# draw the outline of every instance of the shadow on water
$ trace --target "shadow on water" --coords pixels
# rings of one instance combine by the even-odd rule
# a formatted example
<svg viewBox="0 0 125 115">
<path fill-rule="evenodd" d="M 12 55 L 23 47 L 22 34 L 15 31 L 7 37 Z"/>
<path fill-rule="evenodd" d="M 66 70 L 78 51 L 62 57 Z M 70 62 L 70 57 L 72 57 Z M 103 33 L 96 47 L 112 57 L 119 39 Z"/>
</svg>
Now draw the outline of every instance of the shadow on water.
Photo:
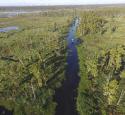
<svg viewBox="0 0 125 115">
<path fill-rule="evenodd" d="M 5 107 L 1 106 L 0 107 L 0 115 L 13 115 L 13 111 L 7 110 Z"/>
<path fill-rule="evenodd" d="M 78 24 L 79 21 L 76 17 L 76 19 L 72 25 L 69 31 L 69 33 L 67 39 L 68 45 L 68 49 L 67 64 L 68 64 L 66 70 L 66 75 L 65 75 L 66 77 L 64 81 L 63 82 L 62 86 L 58 89 L 56 90 L 55 97 L 54 97 L 56 102 L 57 102 L 58 105 L 57 106 L 55 115 L 78 115 L 76 108 L 76 101 L 77 93 L 77 89 L 79 82 L 80 76 L 79 78 L 78 72 L 79 74 L 79 69 L 78 58 L 76 44 L 77 46 L 77 40 L 75 38 L 75 34 Z M 72 41 L 73 40 L 75 41 Z"/>
</svg>

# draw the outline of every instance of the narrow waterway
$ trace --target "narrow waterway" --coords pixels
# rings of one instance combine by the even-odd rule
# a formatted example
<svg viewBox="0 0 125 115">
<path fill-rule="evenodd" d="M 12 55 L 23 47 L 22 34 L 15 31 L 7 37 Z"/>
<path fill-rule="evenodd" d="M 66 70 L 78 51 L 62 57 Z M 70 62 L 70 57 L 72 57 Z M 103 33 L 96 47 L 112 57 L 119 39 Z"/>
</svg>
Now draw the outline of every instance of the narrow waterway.
<svg viewBox="0 0 125 115">
<path fill-rule="evenodd" d="M 65 77 L 66 77 L 61 87 L 62 88 L 57 89 L 56 92 L 55 96 L 55 100 L 57 103 L 58 104 L 56 110 L 56 114 L 54 115 L 78 115 L 76 108 L 76 101 L 77 93 L 77 89 L 79 82 L 79 74 L 78 76 L 79 70 L 78 58 L 76 44 L 77 44 L 77 40 L 75 38 L 75 34 L 78 24 L 79 20 L 77 19 L 76 19 L 70 28 L 69 33 L 67 38 L 68 48 L 67 64 L 68 64 L 66 69 L 66 73 Z"/>
</svg>

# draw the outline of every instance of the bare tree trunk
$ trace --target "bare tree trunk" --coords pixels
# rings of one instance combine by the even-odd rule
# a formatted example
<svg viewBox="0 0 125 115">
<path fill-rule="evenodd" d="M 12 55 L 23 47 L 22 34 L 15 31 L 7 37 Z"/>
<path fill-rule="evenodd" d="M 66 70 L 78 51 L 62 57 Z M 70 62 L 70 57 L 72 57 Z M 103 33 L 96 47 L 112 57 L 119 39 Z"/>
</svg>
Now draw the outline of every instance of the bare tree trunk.
<svg viewBox="0 0 125 115">
<path fill-rule="evenodd" d="M 31 82 L 31 87 L 34 100 L 36 99 L 36 96 L 34 87 L 32 83 L 32 80 Z"/>
<path fill-rule="evenodd" d="M 117 103 L 117 107 L 119 105 L 123 98 L 125 94 L 125 90 L 123 89 L 121 92 L 119 99 Z"/>
</svg>

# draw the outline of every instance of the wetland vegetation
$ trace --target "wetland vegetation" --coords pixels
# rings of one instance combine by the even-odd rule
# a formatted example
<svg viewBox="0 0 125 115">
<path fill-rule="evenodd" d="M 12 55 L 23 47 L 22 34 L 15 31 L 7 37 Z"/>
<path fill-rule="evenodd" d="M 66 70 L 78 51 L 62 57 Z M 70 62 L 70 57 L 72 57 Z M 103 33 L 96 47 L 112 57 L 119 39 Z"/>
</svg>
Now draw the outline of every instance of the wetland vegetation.
<svg viewBox="0 0 125 115">
<path fill-rule="evenodd" d="M 27 7 L 1 8 L 0 12 L 17 11 L 27 12 L 31 11 L 33 13 L 21 13 L 8 17 L 8 15 L 0 18 L 0 115 L 125 115 L 125 31 L 125 9 L 123 5 L 110 5 L 102 5 L 98 6 L 72 6 L 38 7 Z"/>
</svg>

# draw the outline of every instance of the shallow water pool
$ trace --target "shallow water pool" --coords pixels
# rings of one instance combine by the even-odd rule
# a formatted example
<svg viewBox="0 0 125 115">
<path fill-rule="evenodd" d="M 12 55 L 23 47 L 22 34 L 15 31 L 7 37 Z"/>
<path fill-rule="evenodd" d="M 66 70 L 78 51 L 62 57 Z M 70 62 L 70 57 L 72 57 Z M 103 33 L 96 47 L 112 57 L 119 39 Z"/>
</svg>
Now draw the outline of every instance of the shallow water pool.
<svg viewBox="0 0 125 115">
<path fill-rule="evenodd" d="M 9 26 L 11 27 L 0 28 L 0 32 L 8 32 L 13 30 L 17 30 L 20 29 L 16 26 Z"/>
</svg>

